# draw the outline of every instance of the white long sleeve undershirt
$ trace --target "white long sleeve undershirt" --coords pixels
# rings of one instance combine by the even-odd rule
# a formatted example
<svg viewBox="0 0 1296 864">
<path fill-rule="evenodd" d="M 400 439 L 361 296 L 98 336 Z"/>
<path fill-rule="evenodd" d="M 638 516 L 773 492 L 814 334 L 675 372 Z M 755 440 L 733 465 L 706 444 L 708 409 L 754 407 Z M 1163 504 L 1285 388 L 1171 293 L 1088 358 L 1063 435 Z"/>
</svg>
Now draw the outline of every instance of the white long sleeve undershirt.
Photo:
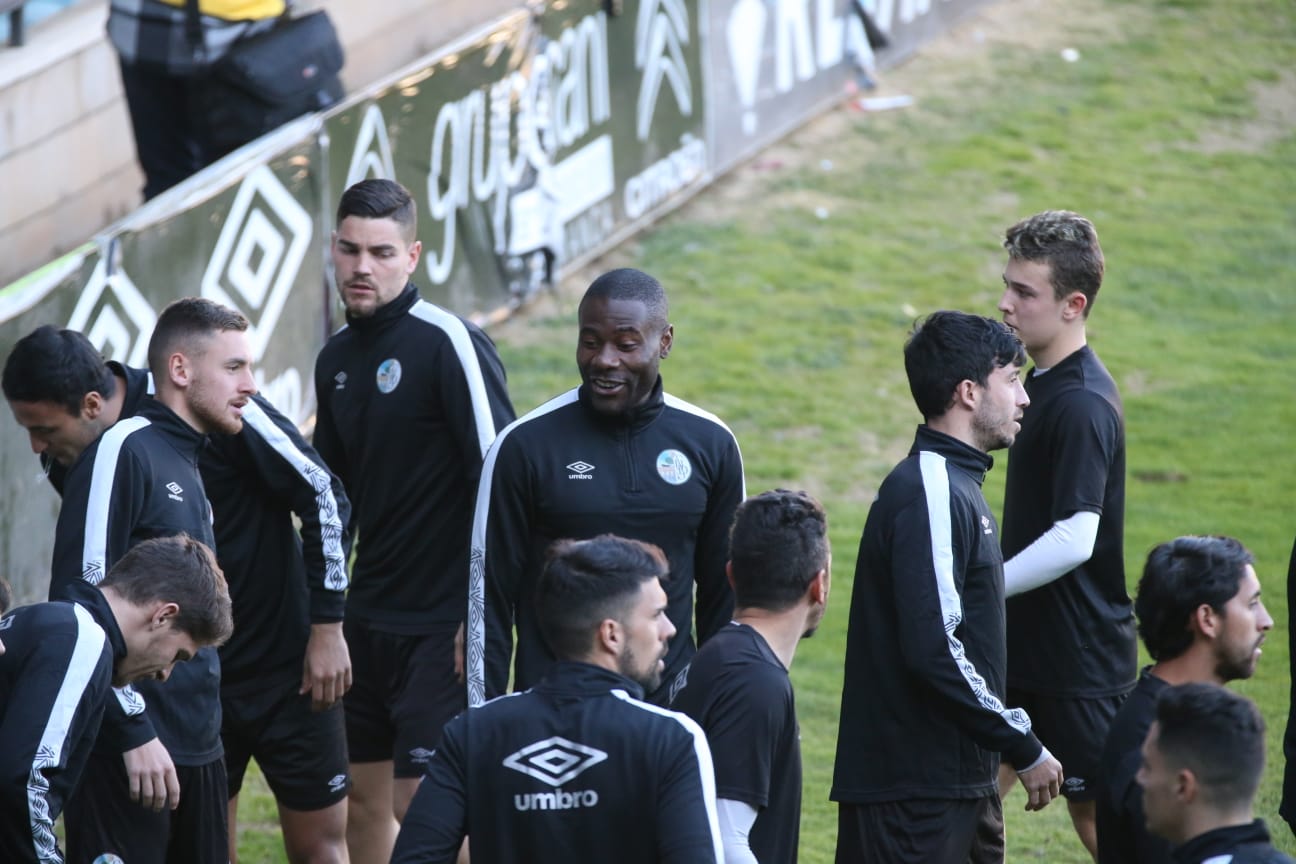
<svg viewBox="0 0 1296 864">
<path fill-rule="evenodd" d="M 760 864 L 749 846 L 749 835 L 758 814 L 757 810 L 748 803 L 732 799 L 718 798 L 716 803 L 718 820 L 725 858 L 723 864 Z"/>
<path fill-rule="evenodd" d="M 1099 514 L 1080 510 L 1066 519 L 1058 521 L 1049 530 L 1004 564 L 1006 596 L 1013 596 L 1045 585 L 1059 578 L 1086 561 L 1092 556 L 1099 525 Z"/>
</svg>

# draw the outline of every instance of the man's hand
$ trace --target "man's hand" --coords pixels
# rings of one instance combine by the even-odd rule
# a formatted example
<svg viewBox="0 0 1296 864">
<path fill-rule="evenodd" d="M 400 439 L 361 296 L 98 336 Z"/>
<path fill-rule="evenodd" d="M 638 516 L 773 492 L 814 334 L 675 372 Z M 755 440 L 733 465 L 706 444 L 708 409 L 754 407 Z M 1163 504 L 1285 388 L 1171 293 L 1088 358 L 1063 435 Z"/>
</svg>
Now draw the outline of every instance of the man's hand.
<svg viewBox="0 0 1296 864">
<path fill-rule="evenodd" d="M 463 683 L 465 679 L 465 623 L 461 622 L 454 638 L 454 668 L 456 679 L 459 683 Z"/>
<path fill-rule="evenodd" d="M 1028 800 L 1025 809 L 1031 811 L 1043 809 L 1051 800 L 1059 796 L 1064 778 L 1062 765 L 1049 753 L 1045 759 L 1033 768 L 1018 773 L 1028 796 Z"/>
<path fill-rule="evenodd" d="M 343 635 L 341 622 L 312 624 L 304 661 L 302 683 L 298 694 L 312 693 L 312 711 L 322 711 L 334 705 L 352 686 L 352 671 L 348 648 Z"/>
<path fill-rule="evenodd" d="M 179 804 L 180 790 L 177 774 L 171 758 L 164 745 L 156 737 L 144 744 L 122 754 L 128 778 L 130 800 L 159 813 L 165 807 L 174 810 Z"/>
</svg>

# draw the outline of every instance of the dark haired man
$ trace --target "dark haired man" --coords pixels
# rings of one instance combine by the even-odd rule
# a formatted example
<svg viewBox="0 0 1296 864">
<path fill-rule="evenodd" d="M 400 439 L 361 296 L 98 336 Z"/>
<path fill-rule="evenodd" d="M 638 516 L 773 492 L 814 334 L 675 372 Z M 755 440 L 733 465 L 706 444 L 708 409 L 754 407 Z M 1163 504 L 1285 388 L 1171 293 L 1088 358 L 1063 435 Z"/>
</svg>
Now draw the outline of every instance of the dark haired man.
<svg viewBox="0 0 1296 864">
<path fill-rule="evenodd" d="M 1156 700 L 1168 686 L 1194 682 L 1221 684 L 1253 676 L 1260 653 L 1260 646 L 1274 623 L 1260 599 L 1261 590 L 1250 552 L 1234 538 L 1186 536 L 1159 545 L 1149 553 L 1135 599 L 1139 634 L 1155 663 L 1142 671 L 1138 683 L 1115 716 L 1102 752 L 1098 783 L 1097 816 L 1098 861 L 1102 864 L 1158 864 L 1172 861 L 1169 843 L 1147 831 L 1143 802 L 1135 777 L 1139 764 L 1139 750 L 1154 719 Z"/>
<path fill-rule="evenodd" d="M 61 492 L 66 471 L 83 450 L 119 418 L 133 416 L 152 387 L 147 370 L 134 369 L 113 361 L 106 362 L 85 336 L 77 331 L 42 325 L 18 341 L 6 359 L 2 380 L 3 392 L 17 423 L 27 430 L 33 452 L 37 454 L 55 489 Z"/>
<path fill-rule="evenodd" d="M 351 186 L 341 198 L 331 247 L 337 286 L 348 321 L 321 350 L 314 370 L 318 412 L 314 443 L 328 465 L 339 474 L 352 500 L 359 538 L 344 627 L 353 662 L 354 687 L 344 700 L 352 782 L 346 835 L 352 861 L 387 861 L 397 830 L 442 725 L 466 705 L 455 645 L 465 616 L 472 503 L 485 453 L 495 434 L 514 417 L 496 347 L 479 327 L 422 299 L 411 279 L 420 259 L 415 201 L 394 181 L 370 179 Z"/>
<path fill-rule="evenodd" d="M 1027 809 L 1040 809 L 1059 793 L 1063 769 L 1032 733 L 1029 715 L 1004 703 L 1005 650 L 1002 561 L 995 522 L 980 488 L 994 451 L 1012 444 L 1028 399 L 1020 383 L 1023 346 L 1003 324 L 980 316 L 942 310 L 916 326 L 903 350 L 910 389 L 923 418 L 909 456 L 886 477 L 868 514 L 861 541 L 849 619 L 839 739 L 831 798 L 840 803 L 837 862 L 1002 862 L 1003 826 L 996 781 L 1000 753 L 1016 765 L 1030 796 Z"/>
<path fill-rule="evenodd" d="M 1273 849 L 1264 821 L 1254 817 L 1253 802 L 1263 773 L 1265 752 L 1265 723 L 1254 702 L 1210 683 L 1188 683 L 1166 688 L 1156 702 L 1156 717 L 1141 748 L 1141 763 L 1135 779 L 1142 790 L 1147 829 L 1173 844 L 1172 860 L 1177 864 L 1292 864 L 1293 859 Z"/>
<path fill-rule="evenodd" d="M 185 535 L 146 540 L 125 554 L 96 587 L 79 580 L 67 586 L 67 602 L 50 602 L 21 607 L 0 619 L 0 628 L 10 640 L 9 651 L 0 651 L 0 856 L 6 862 L 61 862 L 53 825 L 76 786 L 98 731 L 111 687 L 146 679 L 166 680 L 176 664 L 194 657 L 201 647 L 222 644 L 232 631 L 231 606 L 225 582 L 209 548 Z"/>
<path fill-rule="evenodd" d="M 718 864 L 723 860 L 716 822 L 713 771 L 704 732 L 685 716 L 641 702 L 644 691 L 660 685 L 668 643 L 676 631 L 667 614 L 667 561 L 660 549 L 643 543 L 607 535 L 583 541 L 560 541 L 552 547 L 534 593 L 540 629 L 557 659 L 531 690 L 471 709 L 449 722 L 428 764 L 428 772 L 405 818 L 392 860 L 393 864 L 454 862 L 467 831 L 472 830 L 471 859 L 496 864 L 539 864 L 575 862 Z"/>
<path fill-rule="evenodd" d="M 546 547 L 559 537 L 588 537 L 609 532 L 654 544 L 665 550 L 674 576 L 669 584 L 671 620 L 681 635 L 671 646 L 665 681 L 672 680 L 693 655 L 694 591 L 698 640 L 704 642 L 731 620 L 732 596 L 725 575 L 727 534 L 735 509 L 745 495 L 741 455 L 732 432 L 715 416 L 664 392 L 658 366 L 670 354 L 673 338 L 665 292 L 657 279 L 628 267 L 603 274 L 592 283 L 580 303 L 576 359 L 583 385 L 548 401 L 503 431 L 489 453 L 482 476 L 472 534 L 473 564 L 469 622 L 470 700 L 477 701 L 506 691 L 515 624 L 518 642 L 512 686 L 521 691 L 537 681 L 553 658 L 540 634 L 531 599 Z M 649 701 L 665 705 L 668 687 L 648 692 Z"/>
<path fill-rule="evenodd" d="M 1103 279 L 1105 262 L 1093 223 L 1070 211 L 1044 211 L 1009 227 L 1003 244 L 1008 254 L 999 309 L 1035 364 L 1024 384 L 1031 401 L 1008 457 L 1002 536 L 1008 624 L 1008 700 L 1029 712 L 1038 734 L 1050 742 L 1068 771 L 1063 791 L 1075 829 L 1090 854 L 1095 856 L 1094 783 L 1103 742 L 1113 716 L 1134 684 L 1137 650 L 1132 609 L 1126 589 L 1123 555 L 1125 448 L 1123 410 L 1117 386 L 1086 340 L 1086 324 Z M 1016 780 L 1012 764 L 1000 768 L 1000 795 L 1006 795 Z"/>
<path fill-rule="evenodd" d="M 171 303 L 159 316 L 147 350 L 157 398 L 142 401 L 135 416 L 114 424 L 77 458 L 68 473 L 55 538 L 50 599 L 62 599 L 79 579 L 95 584 L 129 548 L 148 538 L 185 533 L 210 546 L 214 545 L 210 510 L 197 462 L 208 432 L 238 433 L 245 408 L 255 390 L 243 315 L 210 301 L 188 298 Z M 203 648 L 173 675 L 165 688 L 150 680 L 124 690 L 110 704 L 82 787 L 65 812 L 69 854 L 77 861 L 112 853 L 133 863 L 223 860 L 228 855 L 226 778 L 221 747 L 220 665 L 215 649 Z"/>
<path fill-rule="evenodd" d="M 806 493 L 779 489 L 749 498 L 739 506 L 731 532 L 727 571 L 735 596 L 734 619 L 707 642 L 673 684 L 672 708 L 690 715 L 706 732 L 716 772 L 717 811 L 727 864 L 772 864 L 797 861 L 802 787 L 799 729 L 789 672 L 799 640 L 814 633 L 825 612 L 829 589 L 830 554 L 826 516 L 821 506 Z"/>
<path fill-rule="evenodd" d="M 339 482 L 289 420 L 257 393 L 244 407 L 244 424 L 238 435 L 213 435 L 201 452 L 199 467 L 212 508 L 214 535 L 240 623 L 239 631 L 221 648 L 222 737 L 230 789 L 229 823 L 234 827 L 241 781 L 249 756 L 255 756 L 279 804 L 285 844 L 290 862 L 341 860 L 345 843 L 347 759 L 340 703 L 351 673 L 341 626 L 346 577 L 348 502 Z M 81 333 L 44 326 L 18 341 L 5 366 L 5 388 L 18 423 L 26 426 L 54 487 L 62 493 L 67 466 L 106 428 L 133 415 L 153 388 L 150 373 L 104 360 Z M 229 857 L 237 858 L 233 838 Z"/>
</svg>

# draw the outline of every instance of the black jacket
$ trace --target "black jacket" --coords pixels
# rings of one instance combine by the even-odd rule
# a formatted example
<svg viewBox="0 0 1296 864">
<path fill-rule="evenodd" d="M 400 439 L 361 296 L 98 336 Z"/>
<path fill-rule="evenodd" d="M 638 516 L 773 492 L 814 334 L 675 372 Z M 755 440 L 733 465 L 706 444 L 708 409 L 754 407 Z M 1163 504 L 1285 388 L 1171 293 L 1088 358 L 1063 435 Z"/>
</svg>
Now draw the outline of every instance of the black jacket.
<svg viewBox="0 0 1296 864">
<path fill-rule="evenodd" d="M 322 348 L 314 370 L 318 412 L 314 443 L 326 463 L 340 476 L 351 498 L 358 535 L 356 559 L 346 615 L 388 632 L 420 633 L 458 624 L 464 619 L 472 506 L 484 455 L 497 431 L 513 419 L 502 365 L 491 339 L 472 323 L 419 299 L 413 284 L 404 293 L 368 318 L 352 318 Z"/>
<path fill-rule="evenodd" d="M 350 505 L 340 482 L 287 418 L 258 394 L 244 408 L 242 431 L 236 435 L 213 435 L 198 462 L 212 507 L 218 560 L 228 580 L 237 626 L 230 640 L 220 649 L 223 687 L 300 676 L 311 623 L 342 621 L 346 598 Z M 293 522 L 294 512 L 300 520 L 300 535 Z"/>
<path fill-rule="evenodd" d="M 1174 849 L 1172 854 L 1175 864 L 1254 864 L 1292 864 L 1292 858 L 1274 849 L 1271 844 L 1269 834 L 1263 820 L 1257 819 L 1250 824 L 1220 828 L 1205 833 Z"/>
<path fill-rule="evenodd" d="M 569 864 L 573 862 L 616 862 L 620 864 L 689 864 L 723 861 L 716 818 L 713 770 L 704 732 L 688 717 L 643 703 L 641 689 L 628 679 L 597 666 L 563 661 L 552 665 L 547 675 L 530 691 L 498 699 L 460 714 L 445 727 L 441 742 L 428 761 L 427 773 L 408 811 L 392 857 L 393 864 L 455 861 L 463 836 L 470 833 L 473 859 L 501 864 Z"/>
<path fill-rule="evenodd" d="M 992 460 L 987 454 L 923 425 L 919 427 L 910 454 L 885 479 L 869 512 L 860 545 L 850 610 L 840 728 L 831 800 L 862 803 L 913 799 L 972 798 L 994 795 L 1000 753 L 1018 766 L 1031 766 L 1043 752 L 1024 710 L 1005 707 L 1005 623 L 1003 569 L 996 524 L 980 488 Z"/>
<path fill-rule="evenodd" d="M 56 847 L 54 824 L 75 787 L 99 730 L 105 703 L 109 698 L 114 662 L 126 655 L 126 647 L 108 603 L 97 589 L 79 580 L 68 586 L 68 602 L 43 603 L 17 608 L 0 620 L 0 636 L 6 651 L 0 658 L 0 860 L 9 863 L 63 861 Z"/>
<path fill-rule="evenodd" d="M 532 607 L 532 592 L 548 546 L 558 538 L 584 539 L 607 532 L 655 544 L 666 553 L 670 566 L 668 615 L 678 631 L 670 645 L 663 682 L 671 680 L 693 656 L 694 585 L 697 591 L 697 632 L 703 642 L 730 620 L 734 603 L 725 573 L 729 530 L 736 507 L 746 495 L 741 453 L 732 432 L 715 416 L 663 392 L 660 378 L 648 400 L 625 415 L 613 417 L 600 414 L 586 403 L 583 388 L 568 391 L 531 412 L 502 432 L 488 455 L 479 490 L 473 530 L 473 602 L 484 614 L 469 613 L 469 704 L 480 701 L 482 670 L 472 665 L 484 655 L 484 690 L 488 699 L 505 691 L 515 622 L 518 640 L 514 687 L 523 690 L 539 679 L 553 658 L 538 630 Z"/>
<path fill-rule="evenodd" d="M 207 439 L 161 403 L 145 399 L 134 417 L 118 421 L 80 455 L 69 470 L 57 526 L 49 599 L 68 599 L 67 588 L 81 578 L 96 585 L 111 566 L 131 547 L 144 540 L 183 532 L 214 547 L 210 509 L 198 468 L 198 454 Z M 96 750 L 117 755 L 158 737 L 177 765 L 205 765 L 221 756 L 220 664 L 215 648 L 201 648 L 192 660 L 177 665 L 167 682 L 147 680 L 118 691 L 118 699 L 110 700 Z"/>
</svg>

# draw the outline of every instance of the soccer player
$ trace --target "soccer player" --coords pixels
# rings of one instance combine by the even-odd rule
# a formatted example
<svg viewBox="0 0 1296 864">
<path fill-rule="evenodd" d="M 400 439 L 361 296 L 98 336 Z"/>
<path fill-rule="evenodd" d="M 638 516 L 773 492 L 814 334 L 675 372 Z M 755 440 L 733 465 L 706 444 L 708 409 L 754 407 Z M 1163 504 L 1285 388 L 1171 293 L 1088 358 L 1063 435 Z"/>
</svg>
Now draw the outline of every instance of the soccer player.
<svg viewBox="0 0 1296 864">
<path fill-rule="evenodd" d="M 249 757 L 255 756 L 279 804 L 285 844 L 290 862 L 341 860 L 345 854 L 347 758 L 340 698 L 350 682 L 349 660 L 341 631 L 346 574 L 348 502 L 339 482 L 290 422 L 257 393 L 243 408 L 243 425 L 239 433 L 211 435 L 198 465 L 211 506 L 219 560 L 228 580 L 240 628 L 221 649 L 222 738 L 229 781 L 230 858 L 236 860 L 235 826 L 239 791 Z M 61 492 L 67 468 L 104 429 L 134 415 L 153 388 L 148 372 L 104 361 L 83 334 L 44 325 L 19 341 L 6 362 L 3 385 L 15 417 L 27 430 L 55 488 Z"/>
<path fill-rule="evenodd" d="M 837 862 L 986 862 L 1003 860 L 1003 824 L 996 780 L 1000 753 L 1017 767 L 1030 798 L 1026 809 L 1041 809 L 1059 794 L 1063 768 L 1033 734 L 1027 713 L 1004 703 L 1005 652 L 1002 559 L 996 523 L 980 487 L 993 461 L 988 452 L 1011 445 L 1029 400 L 1020 383 L 1023 346 L 1003 324 L 980 316 L 942 310 L 917 325 L 903 349 L 910 389 L 923 418 L 909 456 L 885 478 L 871 507 L 861 539 L 850 610 L 840 728 L 831 798 L 840 803 Z"/>
<path fill-rule="evenodd" d="M 696 588 L 696 631 L 702 643 L 730 621 L 733 600 L 725 574 L 728 528 L 745 493 L 742 460 L 734 435 L 717 417 L 664 392 L 658 366 L 670 353 L 673 337 L 664 289 L 656 279 L 636 269 L 617 269 L 601 275 L 590 286 L 580 304 L 576 359 L 583 385 L 548 401 L 502 432 L 490 452 L 482 475 L 472 532 L 473 564 L 468 654 L 470 697 L 474 702 L 506 691 L 516 624 L 517 646 L 513 685 L 518 691 L 535 684 L 554 657 L 540 635 L 531 598 L 547 546 L 558 538 L 585 538 L 608 532 L 660 546 L 671 564 L 669 617 L 681 635 L 671 645 L 665 681 L 673 679 L 693 655 L 694 593 Z M 666 704 L 668 686 L 648 693 L 649 702 Z"/>
<path fill-rule="evenodd" d="M 1136 780 L 1142 791 L 1148 830 L 1172 843 L 1175 864 L 1292 864 L 1293 859 L 1273 849 L 1264 821 L 1254 817 L 1253 803 L 1264 769 L 1264 722 L 1254 702 L 1209 683 L 1189 683 L 1167 688 L 1156 701 L 1156 717 L 1142 746 L 1142 757 Z"/>
<path fill-rule="evenodd" d="M 10 639 L 9 651 L 0 650 L 0 855 L 5 862 L 63 862 L 53 826 L 77 783 L 99 729 L 110 687 L 146 679 L 167 680 L 176 664 L 192 658 L 201 647 L 221 644 L 232 631 L 230 603 L 224 580 L 209 549 L 191 538 L 176 536 L 143 541 L 125 554 L 96 587 L 78 580 L 67 586 L 68 601 L 22 606 L 0 620 L 0 628 Z"/>
<path fill-rule="evenodd" d="M 1049 742 L 1068 771 L 1062 791 L 1076 832 L 1091 855 L 1095 855 L 1094 782 L 1098 759 L 1112 718 L 1135 682 L 1137 648 L 1132 609 L 1125 585 L 1123 538 L 1125 486 L 1125 439 L 1122 403 L 1113 379 L 1086 341 L 1086 324 L 1102 282 L 1105 262 L 1093 224 L 1069 211 L 1045 211 L 1009 227 L 1003 244 L 1008 253 L 999 312 L 1023 343 L 1034 365 L 1024 384 L 1031 403 L 1008 455 L 1002 531 L 1008 624 L 1008 702 L 1028 711 L 1038 735 Z M 1006 796 L 1015 781 L 1014 763 L 1000 767 L 1000 794 Z"/>
<path fill-rule="evenodd" d="M 716 819 L 713 769 L 704 732 L 687 717 L 640 701 L 662 681 L 669 641 L 676 632 L 667 612 L 667 561 L 661 550 L 644 543 L 606 535 L 583 541 L 561 541 L 553 545 L 535 590 L 537 621 L 557 660 L 531 689 L 464 712 L 449 723 L 428 763 L 428 772 L 403 822 L 392 864 L 454 862 L 469 829 L 472 861 L 490 864 L 566 864 L 570 862 L 617 862 L 621 864 L 719 864 L 723 861 Z"/>
<path fill-rule="evenodd" d="M 484 455 L 496 432 L 514 418 L 497 349 L 486 334 L 468 321 L 421 299 L 411 278 L 420 260 L 415 203 L 403 186 L 388 180 L 364 180 L 347 189 L 339 202 L 332 252 L 338 291 L 346 310 L 346 323 L 321 350 L 314 370 L 318 412 L 314 443 L 326 463 L 340 476 L 352 500 L 358 544 L 343 628 L 353 664 L 354 686 L 344 700 L 352 782 L 346 831 L 352 861 L 386 862 L 403 816 L 443 724 L 467 704 L 455 647 L 467 607 L 468 554 L 473 502 Z"/>
<path fill-rule="evenodd" d="M 734 620 L 714 635 L 699 651 L 677 681 L 671 707 L 692 716 L 706 732 L 716 772 L 717 809 L 726 864 L 791 864 L 797 860 L 802 786 L 799 732 L 792 685 L 788 675 L 799 641 L 813 634 L 825 612 L 829 589 L 830 554 L 825 513 L 819 503 L 805 493 L 777 490 L 749 498 L 739 506 L 731 532 L 727 571 L 735 593 Z"/>
<path fill-rule="evenodd" d="M 94 584 L 130 547 L 152 537 L 184 533 L 213 546 L 211 512 L 196 462 L 210 432 L 237 433 L 254 388 L 244 316 L 209 300 L 188 298 L 171 303 L 159 316 L 147 353 L 156 389 L 155 398 L 143 400 L 135 417 L 114 424 L 77 458 L 68 473 L 55 538 L 50 599 L 64 599 L 68 587 L 82 578 Z M 227 857 L 227 788 L 221 741 L 220 667 L 215 648 L 201 648 L 191 662 L 178 667 L 165 688 L 152 680 L 122 691 L 110 703 L 81 788 L 65 810 L 68 850 L 73 860 L 90 860 L 111 853 L 133 863 L 221 861 Z"/>
<path fill-rule="evenodd" d="M 1218 684 L 1253 676 L 1260 653 L 1260 647 L 1274 623 L 1263 604 L 1251 553 L 1233 538 L 1186 536 L 1156 546 L 1147 558 L 1135 601 L 1139 632 L 1155 664 L 1143 670 L 1137 684 L 1114 718 L 1101 756 L 1096 815 L 1099 864 L 1168 864 L 1173 860 L 1169 843 L 1147 831 L 1142 795 L 1136 782 L 1140 748 L 1155 717 L 1157 699 L 1168 686 L 1194 682 Z"/>
</svg>

